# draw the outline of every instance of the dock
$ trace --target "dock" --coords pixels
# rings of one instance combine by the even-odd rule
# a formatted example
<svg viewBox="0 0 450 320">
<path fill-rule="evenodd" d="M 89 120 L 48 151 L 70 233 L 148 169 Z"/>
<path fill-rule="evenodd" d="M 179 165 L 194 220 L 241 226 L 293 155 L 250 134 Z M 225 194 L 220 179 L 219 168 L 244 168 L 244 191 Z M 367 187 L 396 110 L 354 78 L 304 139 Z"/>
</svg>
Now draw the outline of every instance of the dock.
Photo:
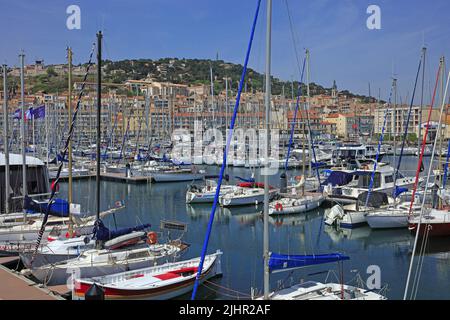
<svg viewBox="0 0 450 320">
<path fill-rule="evenodd" d="M 153 179 L 149 176 L 134 176 L 128 177 L 126 176 L 122 173 L 101 173 L 100 178 L 101 180 L 119 182 L 127 183 L 132 184 L 136 184 L 151 183 Z"/>
<path fill-rule="evenodd" d="M 37 284 L 21 275 L 17 272 L 9 269 L 4 265 L 18 260 L 18 257 L 7 257 L 3 258 L 0 258 L 0 300 L 64 300 L 60 295 Z"/>
<path fill-rule="evenodd" d="M 138 184 L 151 183 L 151 177 L 147 176 L 135 176 L 127 177 L 122 173 L 108 173 L 102 172 L 99 179 L 106 181 L 119 182 L 133 184 Z M 71 177 L 74 180 L 87 180 L 96 178 L 95 172 L 88 175 L 80 175 Z M 59 180 L 64 182 L 68 181 L 68 176 L 61 176 Z M 54 181 L 55 177 L 50 177 L 50 181 Z"/>
</svg>

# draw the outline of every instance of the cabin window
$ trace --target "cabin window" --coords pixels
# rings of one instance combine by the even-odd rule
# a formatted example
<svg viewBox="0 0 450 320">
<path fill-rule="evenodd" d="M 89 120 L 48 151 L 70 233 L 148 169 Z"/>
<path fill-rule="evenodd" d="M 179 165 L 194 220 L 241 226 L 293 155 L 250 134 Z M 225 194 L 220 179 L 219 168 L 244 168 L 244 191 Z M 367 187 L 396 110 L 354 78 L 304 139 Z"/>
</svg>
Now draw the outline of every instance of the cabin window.
<svg viewBox="0 0 450 320">
<path fill-rule="evenodd" d="M 385 179 L 385 183 L 393 183 L 394 181 L 394 179 L 392 175 L 388 175 L 390 176 L 386 176 Z"/>
<path fill-rule="evenodd" d="M 149 252 L 147 251 L 142 251 L 138 252 L 132 252 L 127 255 L 127 259 L 135 259 L 149 257 Z"/>
<path fill-rule="evenodd" d="M 370 184 L 371 177 L 372 175 L 370 174 L 368 175 L 361 175 L 359 180 L 358 181 L 358 187 L 361 188 L 369 188 Z M 373 188 L 379 188 L 381 184 L 380 183 L 380 175 L 379 173 L 375 173 L 373 184 Z"/>
</svg>

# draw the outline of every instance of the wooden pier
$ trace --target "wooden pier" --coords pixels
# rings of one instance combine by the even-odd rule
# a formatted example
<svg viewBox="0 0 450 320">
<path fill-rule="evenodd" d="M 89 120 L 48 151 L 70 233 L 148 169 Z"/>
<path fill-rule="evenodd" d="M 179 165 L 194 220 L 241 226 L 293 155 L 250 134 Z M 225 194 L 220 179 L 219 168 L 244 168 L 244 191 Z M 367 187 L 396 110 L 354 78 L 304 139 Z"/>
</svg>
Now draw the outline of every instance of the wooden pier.
<svg viewBox="0 0 450 320">
<path fill-rule="evenodd" d="M 13 262 L 18 260 L 18 257 L 8 257 L 4 258 L 0 258 L 0 284 L 1 282 L 0 291 L 0 300 L 64 300 L 61 296 L 45 288 L 41 287 L 42 285 L 35 283 L 16 272 L 5 267 L 4 264 Z"/>
</svg>

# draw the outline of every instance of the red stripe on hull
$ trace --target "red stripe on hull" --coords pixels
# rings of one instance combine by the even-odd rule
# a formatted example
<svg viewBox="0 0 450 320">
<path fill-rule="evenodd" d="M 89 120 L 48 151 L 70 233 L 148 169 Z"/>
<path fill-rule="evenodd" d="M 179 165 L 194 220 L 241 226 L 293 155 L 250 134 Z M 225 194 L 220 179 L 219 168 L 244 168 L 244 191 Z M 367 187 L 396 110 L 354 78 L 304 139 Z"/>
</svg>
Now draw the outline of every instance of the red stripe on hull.
<svg viewBox="0 0 450 320">
<path fill-rule="evenodd" d="M 154 298 L 162 295 L 172 291 L 182 290 L 181 289 L 187 286 L 193 286 L 195 280 L 195 276 L 182 281 L 161 287 L 156 288 L 152 288 L 141 290 L 136 290 L 118 289 L 107 287 L 106 288 L 99 284 L 98 285 L 105 290 L 105 299 L 129 299 L 146 297 L 149 298 Z M 78 296 L 84 297 L 86 292 L 88 291 L 92 284 L 92 283 L 81 282 L 77 282 L 76 285 L 80 286 L 75 289 L 75 295 Z M 216 263 L 216 260 L 207 271 L 201 274 L 200 279 L 207 277 L 214 267 Z M 191 269 L 190 267 L 185 269 Z"/>
<path fill-rule="evenodd" d="M 422 223 L 420 227 L 419 236 L 423 236 L 426 229 L 424 228 L 430 228 L 429 232 L 429 236 L 450 236 L 450 223 L 440 223 L 426 224 Z M 417 224 L 410 223 L 409 226 L 411 233 L 415 235 L 417 230 Z"/>
</svg>

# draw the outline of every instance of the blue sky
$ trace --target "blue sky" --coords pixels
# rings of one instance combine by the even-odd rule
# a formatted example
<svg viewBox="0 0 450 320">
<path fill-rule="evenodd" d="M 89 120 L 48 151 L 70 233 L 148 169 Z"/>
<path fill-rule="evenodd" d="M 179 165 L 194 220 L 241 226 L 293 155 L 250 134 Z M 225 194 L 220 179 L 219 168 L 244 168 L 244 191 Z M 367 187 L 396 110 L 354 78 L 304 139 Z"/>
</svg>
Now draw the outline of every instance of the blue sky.
<svg viewBox="0 0 450 320">
<path fill-rule="evenodd" d="M 18 65 L 18 52 L 24 48 L 28 64 L 41 57 L 47 64 L 64 62 L 66 55 L 65 47 L 69 45 L 74 49 L 74 62 L 86 61 L 97 30 L 102 29 L 104 33 L 104 58 L 108 59 L 177 57 L 182 58 L 215 58 L 217 51 L 220 59 L 238 63 L 243 63 L 252 20 L 256 6 L 256 0 L 129 0 L 77 1 L 55 0 L 23 1 L 0 0 L 0 60 L 11 65 Z M 339 88 L 368 95 L 368 83 L 371 82 L 372 94 L 377 96 L 380 87 L 382 98 L 387 99 L 393 70 L 398 78 L 399 93 L 404 101 L 411 92 L 424 38 L 428 49 L 428 61 L 426 67 L 426 97 L 430 96 L 429 87 L 433 81 L 440 56 L 450 52 L 450 20 L 446 16 L 450 8 L 449 0 L 370 0 L 288 0 L 299 52 L 303 55 L 304 48 L 309 48 L 311 53 L 311 80 L 330 88 L 335 78 Z M 286 80 L 299 79 L 285 0 L 275 0 L 273 6 L 273 55 L 272 74 Z M 264 0 L 255 37 L 250 66 L 259 71 L 264 69 L 265 11 Z M 66 25 L 66 7 L 72 4 L 80 5 L 81 11 L 81 30 L 67 30 Z M 366 10 L 371 3 L 381 7 L 381 30 L 369 30 L 366 26 L 367 15 Z"/>
</svg>

